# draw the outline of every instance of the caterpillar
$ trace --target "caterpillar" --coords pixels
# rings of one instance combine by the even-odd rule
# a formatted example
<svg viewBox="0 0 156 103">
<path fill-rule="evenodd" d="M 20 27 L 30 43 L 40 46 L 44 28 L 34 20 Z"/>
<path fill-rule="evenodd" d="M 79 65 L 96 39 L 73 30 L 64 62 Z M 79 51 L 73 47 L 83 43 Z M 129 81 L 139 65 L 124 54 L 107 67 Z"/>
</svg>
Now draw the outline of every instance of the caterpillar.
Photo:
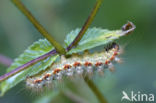
<svg viewBox="0 0 156 103">
<path fill-rule="evenodd" d="M 65 77 L 84 76 L 91 76 L 95 74 L 96 72 L 100 74 L 100 75 L 104 73 L 104 70 L 108 69 L 111 71 L 115 70 L 114 69 L 113 63 L 115 62 L 120 63 L 121 61 L 119 57 L 119 56 L 121 53 L 121 49 L 118 44 L 117 44 L 113 42 L 107 46 L 105 48 L 103 51 L 90 54 L 91 53 L 86 52 L 81 55 L 79 54 L 74 54 L 69 58 L 62 56 L 61 57 L 60 61 L 53 64 L 52 65 L 49 69 L 40 74 L 36 76 L 28 77 L 26 80 L 26 85 L 30 88 L 34 88 L 39 89 L 51 85 L 49 84 L 53 84 L 54 81 L 59 81 L 63 79 Z"/>
</svg>

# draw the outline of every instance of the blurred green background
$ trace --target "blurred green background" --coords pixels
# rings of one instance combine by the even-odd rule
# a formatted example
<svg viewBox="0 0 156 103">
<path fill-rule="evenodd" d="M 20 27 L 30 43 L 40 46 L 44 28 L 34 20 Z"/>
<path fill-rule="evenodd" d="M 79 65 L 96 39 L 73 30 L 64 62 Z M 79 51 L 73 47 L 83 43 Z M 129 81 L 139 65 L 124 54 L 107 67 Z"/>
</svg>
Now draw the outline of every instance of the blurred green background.
<svg viewBox="0 0 156 103">
<path fill-rule="evenodd" d="M 91 27 L 100 27 L 109 29 L 113 30 L 116 29 L 120 29 L 123 24 L 127 23 L 127 21 L 131 21 L 135 24 L 137 28 L 131 35 L 121 38 L 119 41 L 122 46 L 125 46 L 124 53 L 122 57 L 124 61 L 122 64 L 116 64 L 116 73 L 106 73 L 105 77 L 97 77 L 93 80 L 96 84 L 107 100 L 111 103 L 121 103 L 122 92 L 123 90 L 129 93 L 133 90 L 136 94 L 139 90 L 142 93 L 152 93 L 156 95 L 156 59 L 155 61 L 156 55 L 156 0 L 104 0 L 104 1 Z M 63 44 L 63 41 L 67 33 L 76 28 L 82 26 L 89 14 L 96 0 L 21 0 L 25 5 L 40 22 L 56 39 L 58 41 Z M 44 38 L 40 34 L 32 25 L 20 11 L 12 4 L 10 0 L 0 0 L 0 53 L 5 55 L 11 58 L 15 58 L 24 51 L 27 47 L 40 38 Z M 62 103 L 75 103 L 68 97 L 71 97 L 55 91 L 51 91 L 50 93 L 46 93 L 46 96 L 40 95 L 42 93 L 33 93 L 25 88 L 25 83 L 23 82 L 18 85 L 6 93 L 4 97 L 0 97 L 0 103 L 44 103 L 42 102 L 48 103 L 49 98 L 53 98 L 53 102 Z M 70 95 L 74 94 L 88 103 L 98 103 L 98 102 L 95 96 L 83 81 L 78 83 L 78 81 L 70 87 L 72 88 L 68 88 L 66 93 Z M 0 75 L 4 74 L 7 67 L 0 65 Z M 66 90 L 64 87 L 63 91 Z"/>
</svg>

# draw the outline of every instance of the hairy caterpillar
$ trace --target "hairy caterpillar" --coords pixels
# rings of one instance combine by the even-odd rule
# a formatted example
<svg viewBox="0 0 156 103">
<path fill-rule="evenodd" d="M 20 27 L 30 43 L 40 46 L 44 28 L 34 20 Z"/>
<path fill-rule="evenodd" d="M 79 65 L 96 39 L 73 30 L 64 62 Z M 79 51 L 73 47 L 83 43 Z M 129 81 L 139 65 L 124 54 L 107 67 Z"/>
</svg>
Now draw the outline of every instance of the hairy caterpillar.
<svg viewBox="0 0 156 103">
<path fill-rule="evenodd" d="M 31 88 L 35 88 L 38 89 L 42 88 L 51 84 L 53 84 L 54 81 L 59 81 L 63 79 L 65 77 L 73 77 L 77 75 L 78 76 L 91 76 L 96 72 L 100 74 L 103 74 L 105 69 L 110 69 L 108 70 L 113 71 L 113 62 L 119 62 L 121 61 L 119 57 L 119 56 L 121 53 L 121 49 L 120 49 L 118 44 L 114 43 L 110 43 L 103 51 L 91 54 L 89 53 L 85 53 L 81 55 L 75 54 L 77 55 L 73 55 L 69 58 L 64 58 L 66 57 L 62 56 L 60 61 L 55 63 L 50 67 L 49 67 L 50 69 L 40 74 L 35 76 L 29 77 L 26 80 L 26 85 Z"/>
</svg>

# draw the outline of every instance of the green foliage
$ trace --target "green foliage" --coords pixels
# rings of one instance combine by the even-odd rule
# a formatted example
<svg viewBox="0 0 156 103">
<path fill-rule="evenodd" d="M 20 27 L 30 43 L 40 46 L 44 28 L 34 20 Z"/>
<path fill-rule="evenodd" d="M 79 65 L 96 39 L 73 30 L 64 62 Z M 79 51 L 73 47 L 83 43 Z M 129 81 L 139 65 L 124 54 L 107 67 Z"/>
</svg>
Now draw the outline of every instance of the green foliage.
<svg viewBox="0 0 156 103">
<path fill-rule="evenodd" d="M 122 35 L 119 35 L 123 32 L 119 30 L 114 31 L 106 30 L 108 29 L 94 28 L 89 28 L 86 32 L 82 39 L 81 40 L 78 44 L 76 48 L 71 49 L 68 53 L 69 54 L 81 52 L 87 49 L 89 49 L 102 45 L 106 45 L 111 42 L 115 40 L 116 39 L 117 39 Z M 79 33 L 80 29 L 76 29 L 76 30 L 71 31 L 67 36 L 65 40 L 65 42 L 66 48 L 71 42 L 72 44 L 72 42 L 77 35 Z"/>
<path fill-rule="evenodd" d="M 4 95 L 5 92 L 16 85 L 23 80 L 25 80 L 27 76 L 30 76 L 36 74 L 45 69 L 49 66 L 57 59 L 58 55 L 54 55 L 56 56 L 49 57 L 46 59 L 39 62 L 25 70 L 20 72 L 13 76 L 2 82 L 0 86 L 1 96 Z M 36 42 L 29 47 L 28 48 L 28 49 L 24 51 L 24 53 L 19 56 L 19 57 L 15 59 L 13 64 L 7 69 L 7 72 L 9 72 L 14 69 L 30 61 L 31 60 L 36 58 L 50 51 L 55 48 L 45 39 L 41 40 L 40 40 Z"/>
<path fill-rule="evenodd" d="M 79 43 L 78 46 L 70 50 L 68 53 L 69 54 L 81 52 L 87 49 L 90 49 L 96 47 L 96 46 L 105 45 L 113 41 L 123 35 L 119 35 L 122 34 L 122 31 L 118 30 L 117 31 L 113 31 L 97 28 L 90 28 L 92 29 L 88 29 L 84 36 Z M 1 94 L 2 95 L 4 95 L 5 92 L 16 85 L 23 80 L 25 80 L 27 76 L 31 76 L 38 73 L 43 70 L 44 70 L 54 62 L 59 57 L 58 55 L 54 55 L 54 56 L 49 57 L 46 59 L 39 62 L 25 70 L 20 72 L 6 80 L 2 82 L 0 86 Z M 32 45 L 26 50 L 25 50 L 23 54 L 21 54 L 7 70 L 7 72 L 8 72 L 26 63 L 31 60 L 36 58 L 48 52 L 55 48 L 45 39 L 44 39 L 36 42 Z M 79 33 L 80 29 L 76 29 L 68 34 L 65 40 L 65 46 L 67 47 L 74 39 L 77 35 Z"/>
</svg>

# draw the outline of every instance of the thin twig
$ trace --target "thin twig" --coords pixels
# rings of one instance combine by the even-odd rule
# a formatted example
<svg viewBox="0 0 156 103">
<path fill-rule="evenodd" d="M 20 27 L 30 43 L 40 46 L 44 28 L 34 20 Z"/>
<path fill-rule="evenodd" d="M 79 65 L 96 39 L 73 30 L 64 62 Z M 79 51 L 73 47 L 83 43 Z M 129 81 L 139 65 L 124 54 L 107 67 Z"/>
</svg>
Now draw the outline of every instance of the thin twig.
<svg viewBox="0 0 156 103">
<path fill-rule="evenodd" d="M 1 76 L 0 77 L 0 82 L 3 81 L 12 76 L 25 69 L 33 65 L 38 62 L 47 58 L 48 57 L 57 53 L 56 50 L 53 50 L 37 58 L 30 61 L 25 64 L 23 64 L 23 65 L 18 67 L 10 72 L 7 73 Z"/>
<path fill-rule="evenodd" d="M 0 63 L 8 67 L 10 66 L 13 60 L 12 59 L 1 54 L 0 55 Z"/>
<path fill-rule="evenodd" d="M 98 99 L 100 103 L 107 103 L 107 101 L 99 90 L 93 82 L 92 80 L 91 80 L 87 77 L 84 78 L 84 79 L 86 83 L 87 83 L 90 88 L 94 93 Z"/>
<path fill-rule="evenodd" d="M 60 54 L 66 54 L 66 52 L 64 48 L 49 34 L 46 30 L 36 19 L 30 12 L 23 4 L 23 3 L 19 1 L 21 0 L 12 0 L 12 1 L 19 10 L 24 14 L 35 27 L 50 43 L 55 47 L 56 51 Z"/>
<path fill-rule="evenodd" d="M 68 47 L 66 50 L 68 51 L 75 46 L 77 46 L 77 45 L 85 33 L 92 22 L 100 6 L 102 2 L 102 0 L 97 0 L 97 1 L 92 11 L 84 24 L 82 28 L 75 39 L 74 40 Z"/>
</svg>

